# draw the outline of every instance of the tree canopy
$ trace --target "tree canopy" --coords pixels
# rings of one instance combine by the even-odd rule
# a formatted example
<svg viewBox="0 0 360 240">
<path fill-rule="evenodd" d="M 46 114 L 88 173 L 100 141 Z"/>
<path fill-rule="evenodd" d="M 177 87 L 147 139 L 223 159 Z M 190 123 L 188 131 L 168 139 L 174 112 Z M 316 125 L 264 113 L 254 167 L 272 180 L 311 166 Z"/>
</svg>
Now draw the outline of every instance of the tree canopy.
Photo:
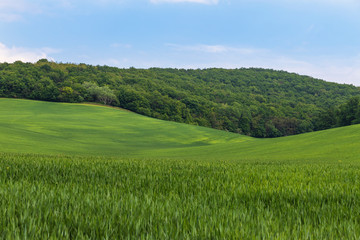
<svg viewBox="0 0 360 240">
<path fill-rule="evenodd" d="M 251 68 L 234 69 L 230 70 L 214 68 L 208 69 L 163 69 L 159 68 L 141 69 L 130 68 L 126 69 L 104 66 L 94 66 L 83 64 L 67 64 L 50 62 L 46 60 L 41 60 L 34 64 L 19 62 L 11 64 L 6 63 L 0 64 L 0 97 L 24 98 L 51 101 L 74 102 L 96 102 L 121 107 L 145 115 L 161 119 L 204 126 L 259 137 L 275 137 L 295 134 L 337 126 L 340 124 L 359 123 L 359 111 L 350 112 L 355 102 L 345 102 L 360 94 L 359 88 L 351 85 L 332 83 L 317 79 L 292 73 L 267 69 Z M 333 115 L 337 115 L 347 112 L 347 116 L 334 120 Z M 341 105 L 340 110 L 331 110 L 332 107 Z"/>
</svg>

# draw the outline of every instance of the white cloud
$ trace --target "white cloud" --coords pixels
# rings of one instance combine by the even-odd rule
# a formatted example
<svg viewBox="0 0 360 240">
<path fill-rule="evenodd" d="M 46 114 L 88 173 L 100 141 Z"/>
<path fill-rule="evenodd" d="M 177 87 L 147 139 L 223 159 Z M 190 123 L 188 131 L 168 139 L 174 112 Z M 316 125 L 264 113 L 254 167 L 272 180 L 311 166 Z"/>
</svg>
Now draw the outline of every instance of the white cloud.
<svg viewBox="0 0 360 240">
<path fill-rule="evenodd" d="M 246 48 L 233 47 L 222 45 L 207 45 L 203 44 L 195 45 L 188 45 L 170 44 L 166 44 L 166 46 L 170 47 L 177 51 L 187 51 L 194 52 L 192 51 L 207 53 L 215 53 L 219 54 L 223 53 L 227 53 L 248 54 L 252 54 L 256 52 L 265 51 L 263 50 L 258 49 Z"/>
<path fill-rule="evenodd" d="M 10 63 L 20 60 L 18 61 L 29 62 L 35 62 L 43 58 L 51 59 L 48 54 L 56 53 L 60 51 L 55 49 L 49 48 L 33 49 L 18 47 L 8 47 L 0 42 L 0 62 L 6 62 Z"/>
<path fill-rule="evenodd" d="M 193 3 L 208 4 L 209 5 L 214 4 L 218 4 L 219 0 L 150 0 L 151 3 L 180 3 L 184 2 Z"/>
</svg>

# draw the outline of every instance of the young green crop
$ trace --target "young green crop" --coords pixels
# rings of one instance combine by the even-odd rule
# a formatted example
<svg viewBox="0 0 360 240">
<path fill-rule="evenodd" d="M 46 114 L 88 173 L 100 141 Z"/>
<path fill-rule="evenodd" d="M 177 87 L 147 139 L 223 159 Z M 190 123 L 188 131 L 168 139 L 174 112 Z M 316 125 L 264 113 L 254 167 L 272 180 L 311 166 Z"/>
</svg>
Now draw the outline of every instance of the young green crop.
<svg viewBox="0 0 360 240">
<path fill-rule="evenodd" d="M 360 125 L 275 139 L 257 139 L 206 128 L 156 120 L 131 113 L 103 107 L 18 100 L 0 99 L 0 239 L 360 239 Z"/>
<path fill-rule="evenodd" d="M 89 106 L 81 104 L 66 104 L 13 99 L 0 99 L 0 152 L 84 155 L 118 156 L 142 159 L 147 158 L 195 159 L 230 160 L 262 161 L 307 162 L 336 162 L 340 160 L 346 162 L 351 162 L 359 159 L 360 153 L 360 125 L 346 127 L 274 139 L 257 139 L 237 134 L 201 127 L 164 121 L 146 117 L 126 111 L 98 106 Z"/>
<path fill-rule="evenodd" d="M 338 163 L 330 164 L 243 163 L 234 161 L 221 161 L 151 160 L 145 160 L 90 157 L 78 157 L 8 154 L 0 154 L 0 238 L 42 239 L 47 238 L 96 239 L 222 239 L 357 239 L 360 235 L 360 219 L 357 213 L 360 211 L 360 167 L 359 163 L 349 164 Z"/>
</svg>

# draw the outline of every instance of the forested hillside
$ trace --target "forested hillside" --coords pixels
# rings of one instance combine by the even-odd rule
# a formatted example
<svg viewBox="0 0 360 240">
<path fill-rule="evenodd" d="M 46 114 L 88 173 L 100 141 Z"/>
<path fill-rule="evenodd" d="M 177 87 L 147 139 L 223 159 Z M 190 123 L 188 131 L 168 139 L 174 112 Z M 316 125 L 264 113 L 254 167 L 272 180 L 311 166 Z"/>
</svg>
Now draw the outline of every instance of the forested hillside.
<svg viewBox="0 0 360 240">
<path fill-rule="evenodd" d="M 320 119 L 326 119 L 330 108 L 344 104 L 352 97 L 360 95 L 360 89 L 351 85 L 331 83 L 309 77 L 286 72 L 263 69 L 236 69 L 232 70 L 220 69 L 189 70 L 181 69 L 161 69 L 157 68 L 145 69 L 122 69 L 105 66 L 97 66 L 55 63 L 43 59 L 34 64 L 18 62 L 11 64 L 6 63 L 0 64 L 0 97 L 23 98 L 52 101 L 73 102 L 99 102 L 124 108 L 145 115 L 161 119 L 198 125 L 259 137 L 275 137 L 295 134 L 332 127 L 339 123 L 319 124 Z"/>
</svg>

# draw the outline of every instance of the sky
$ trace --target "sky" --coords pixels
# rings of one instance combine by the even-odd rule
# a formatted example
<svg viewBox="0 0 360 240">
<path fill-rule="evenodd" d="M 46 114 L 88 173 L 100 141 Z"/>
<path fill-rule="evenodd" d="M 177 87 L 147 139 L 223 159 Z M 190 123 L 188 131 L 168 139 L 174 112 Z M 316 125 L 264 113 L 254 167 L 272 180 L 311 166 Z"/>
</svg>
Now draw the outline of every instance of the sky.
<svg viewBox="0 0 360 240">
<path fill-rule="evenodd" d="M 161 67 L 184 68 L 208 68 L 215 67 L 230 68 L 257 67 L 288 71 L 333 82 L 344 83 L 360 86 L 360 0 L 355 0 L 0 0 L 0 62 L 13 62 L 19 60 L 26 62 L 35 62 L 43 57 L 56 62 L 114 66 L 122 68 L 134 67 L 139 68 Z"/>
</svg>

